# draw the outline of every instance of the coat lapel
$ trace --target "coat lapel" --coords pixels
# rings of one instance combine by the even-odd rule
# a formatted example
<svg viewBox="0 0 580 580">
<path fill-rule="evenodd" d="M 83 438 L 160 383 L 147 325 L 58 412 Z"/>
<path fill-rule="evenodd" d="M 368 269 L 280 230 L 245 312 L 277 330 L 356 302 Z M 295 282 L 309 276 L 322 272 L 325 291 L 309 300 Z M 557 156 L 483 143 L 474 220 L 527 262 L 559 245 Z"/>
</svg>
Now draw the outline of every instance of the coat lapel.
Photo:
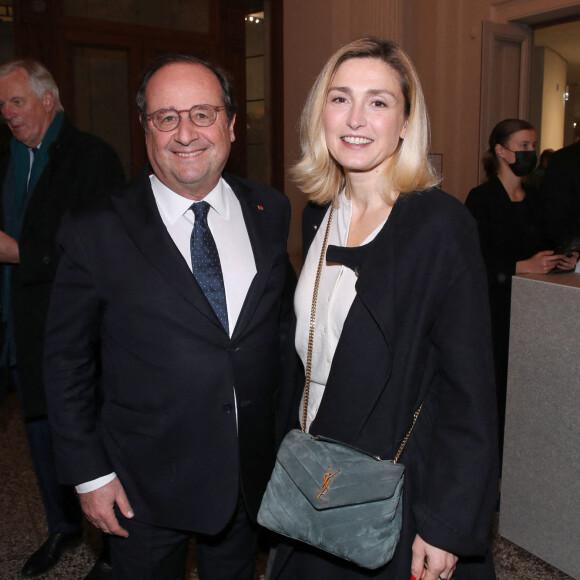
<svg viewBox="0 0 580 580">
<path fill-rule="evenodd" d="M 317 416 L 311 428 L 311 432 L 339 438 L 350 443 L 355 443 L 367 420 L 386 386 L 392 370 L 392 335 L 395 325 L 394 299 L 396 292 L 395 258 L 397 249 L 399 202 L 393 209 L 385 226 L 362 253 L 360 248 L 329 250 L 333 260 L 344 258 L 338 261 L 351 268 L 351 261 L 357 268 L 356 297 L 346 319 L 331 367 L 328 383 L 334 387 L 325 391 Z M 345 384 L 346 379 L 353 377 L 352 367 L 357 367 L 356 384 Z"/>
<path fill-rule="evenodd" d="M 47 189 L 50 190 L 54 172 L 58 173 L 61 165 L 61 148 L 68 138 L 71 130 L 72 126 L 65 115 L 62 121 L 62 125 L 59 133 L 54 142 L 49 145 L 49 161 L 41 174 L 28 202 L 25 212 L 24 219 L 22 226 L 21 237 L 24 237 L 34 225 L 38 215 L 41 220 L 43 219 L 43 208 L 49 204 L 54 204 L 54 197 L 47 195 Z"/>
<path fill-rule="evenodd" d="M 38 215 L 42 219 L 43 214 L 42 210 L 46 205 L 52 201 L 50 196 L 46 195 L 46 187 L 50 184 L 55 161 L 51 159 L 51 163 L 46 166 L 39 179 L 37 184 L 32 192 L 25 211 L 20 237 L 24 237 L 33 226 Z"/>
<path fill-rule="evenodd" d="M 272 266 L 273 259 L 271 245 L 269 241 L 268 230 L 269 208 L 266 200 L 262 199 L 260 194 L 245 183 L 231 175 L 224 173 L 224 178 L 232 189 L 239 201 L 252 248 L 257 272 L 250 286 L 236 325 L 231 338 L 237 338 L 244 330 L 252 318 L 263 294 Z"/>
<path fill-rule="evenodd" d="M 393 300 L 385 300 L 385 296 L 394 296 L 395 288 L 395 273 L 394 269 L 396 261 L 398 234 L 400 230 L 400 215 L 404 208 L 405 198 L 401 198 L 395 205 L 385 225 L 373 241 L 365 248 L 338 248 L 331 246 L 327 252 L 327 258 L 330 252 L 331 261 L 337 261 L 349 267 L 356 266 L 358 278 L 356 285 L 357 295 L 372 313 L 374 318 L 384 331 L 386 340 L 390 343 L 389 336 L 394 319 Z M 325 215 L 329 206 L 317 206 L 310 204 L 304 217 L 303 239 L 304 259 Z"/>
<path fill-rule="evenodd" d="M 396 275 L 395 268 L 397 251 L 398 233 L 398 217 L 401 205 L 396 203 L 385 225 L 370 245 L 362 263 L 359 267 L 359 275 L 356 285 L 357 294 L 365 306 L 369 310 L 384 336 L 386 344 L 392 344 L 391 337 L 395 322 L 394 299 L 396 291 Z"/>
<path fill-rule="evenodd" d="M 151 187 L 148 174 L 145 170 L 142 175 L 130 184 L 128 189 L 121 195 L 113 197 L 113 202 L 130 237 L 153 267 L 158 270 L 165 281 L 169 284 L 188 302 L 219 328 L 223 329 L 219 321 L 185 261 L 168 233 L 159 213 Z"/>
</svg>

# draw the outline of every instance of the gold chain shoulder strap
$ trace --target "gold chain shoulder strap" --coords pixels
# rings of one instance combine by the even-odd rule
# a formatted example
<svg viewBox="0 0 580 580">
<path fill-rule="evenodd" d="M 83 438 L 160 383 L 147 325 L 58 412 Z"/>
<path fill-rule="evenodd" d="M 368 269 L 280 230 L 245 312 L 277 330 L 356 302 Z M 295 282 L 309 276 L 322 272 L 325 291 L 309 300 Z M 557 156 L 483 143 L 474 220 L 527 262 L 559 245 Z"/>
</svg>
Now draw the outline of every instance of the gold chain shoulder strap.
<svg viewBox="0 0 580 580">
<path fill-rule="evenodd" d="M 322 270 L 325 259 L 334 208 L 334 201 L 330 208 L 329 216 L 324 238 L 316 275 L 314 287 L 310 319 L 309 335 L 305 376 L 304 399 L 301 429 L 302 433 L 306 433 L 307 415 L 311 375 L 312 357 L 314 334 L 316 315 L 316 309 L 319 286 Z"/>
<path fill-rule="evenodd" d="M 412 432 L 421 411 L 423 406 L 423 402 L 414 413 L 412 424 L 409 430 L 405 436 L 392 462 L 395 464 L 399 461 L 399 459 Z"/>
</svg>

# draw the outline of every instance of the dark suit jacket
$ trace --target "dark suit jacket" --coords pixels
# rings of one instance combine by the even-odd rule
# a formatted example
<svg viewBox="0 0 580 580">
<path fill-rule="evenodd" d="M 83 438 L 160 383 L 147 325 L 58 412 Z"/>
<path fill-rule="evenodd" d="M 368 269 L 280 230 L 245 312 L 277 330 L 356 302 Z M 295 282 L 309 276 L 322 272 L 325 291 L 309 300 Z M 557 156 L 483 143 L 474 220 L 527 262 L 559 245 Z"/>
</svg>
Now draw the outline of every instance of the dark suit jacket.
<svg viewBox="0 0 580 580">
<path fill-rule="evenodd" d="M 358 267 L 357 294 L 343 327 L 320 408 L 309 432 L 341 440 L 386 458 L 392 458 L 411 424 L 414 410 L 424 401 L 424 406 L 400 461 L 406 466 L 402 536 L 393 560 L 372 578 L 401 580 L 410 576 L 411 546 L 417 532 L 429 543 L 461 556 L 486 553 L 487 537 L 498 494 L 496 412 L 486 279 L 475 223 L 461 202 L 436 189 L 401 197 L 394 206 L 385 227 L 371 243 L 361 248 L 328 249 L 328 259 Z M 295 390 L 287 390 L 288 427 L 295 426 L 304 377 L 298 377 Z M 325 210 L 308 207 L 304 215 L 306 252 Z M 329 559 L 309 577 L 331 578 L 333 569 Z M 360 578 L 367 576 L 360 568 L 339 577 Z M 469 578 L 493 578 L 487 565 L 482 574 L 473 573 Z M 282 549 L 278 565 L 290 551 Z"/>
<path fill-rule="evenodd" d="M 569 240 L 572 236 L 580 234 L 580 141 L 561 149 L 554 153 L 550 159 L 547 170 L 542 193 L 546 223 L 547 232 L 555 249 Z"/>
<path fill-rule="evenodd" d="M 274 397 L 279 379 L 279 341 L 283 291 L 293 283 L 286 248 L 291 209 L 287 198 L 272 188 L 224 175 L 240 201 L 258 269 L 230 340 L 163 224 L 146 173 L 120 191 L 100 203 L 64 218 L 60 238 L 63 256 L 55 284 L 47 328 L 45 372 L 50 419 L 54 435 L 58 470 L 62 483 L 77 484 L 116 471 L 139 520 L 156 525 L 213 534 L 225 527 L 236 505 L 241 480 L 246 505 L 252 515 L 256 513 L 274 461 Z M 102 389 L 104 399 L 99 417 L 94 401 L 95 346 L 100 344 L 102 352 Z M 234 387 L 237 399 L 237 422 L 235 408 Z"/>
<path fill-rule="evenodd" d="M 12 269 L 12 306 L 24 415 L 30 418 L 46 414 L 45 396 L 42 381 L 42 358 L 44 327 L 52 285 L 55 276 L 59 258 L 56 240 L 56 235 L 62 216 L 66 210 L 91 198 L 107 189 L 124 181 L 123 169 L 117 155 L 112 147 L 97 137 L 74 128 L 65 115 L 59 136 L 49 149 L 50 159 L 33 192 L 25 213 L 21 236 L 19 241 L 20 263 Z M 0 183 L 4 183 L 9 158 L 5 158 L 0 169 Z M 0 230 L 5 220 L 2 214 Z"/>
</svg>

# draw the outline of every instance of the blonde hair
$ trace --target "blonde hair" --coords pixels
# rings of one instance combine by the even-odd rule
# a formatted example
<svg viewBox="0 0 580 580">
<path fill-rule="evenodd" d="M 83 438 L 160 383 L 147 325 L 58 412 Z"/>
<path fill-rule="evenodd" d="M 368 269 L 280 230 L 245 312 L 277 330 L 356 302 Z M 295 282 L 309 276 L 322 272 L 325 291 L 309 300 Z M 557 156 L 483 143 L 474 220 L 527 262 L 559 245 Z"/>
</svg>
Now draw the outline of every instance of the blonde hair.
<svg viewBox="0 0 580 580">
<path fill-rule="evenodd" d="M 289 171 L 302 191 L 309 195 L 311 201 L 320 204 L 329 203 L 346 185 L 344 170 L 332 157 L 327 147 L 323 124 L 323 115 L 327 97 L 332 81 L 340 65 L 347 60 L 355 58 L 377 58 L 397 73 L 404 98 L 404 106 L 407 123 L 405 138 L 391 157 L 379 182 L 380 193 L 388 204 L 393 205 L 398 195 L 427 189 L 437 184 L 438 179 L 428 159 L 430 135 L 428 118 L 422 88 L 415 68 L 407 54 L 393 41 L 382 41 L 371 37 L 354 41 L 344 46 L 334 53 L 322 69 L 307 98 L 300 120 L 301 156 L 299 162 Z"/>
</svg>

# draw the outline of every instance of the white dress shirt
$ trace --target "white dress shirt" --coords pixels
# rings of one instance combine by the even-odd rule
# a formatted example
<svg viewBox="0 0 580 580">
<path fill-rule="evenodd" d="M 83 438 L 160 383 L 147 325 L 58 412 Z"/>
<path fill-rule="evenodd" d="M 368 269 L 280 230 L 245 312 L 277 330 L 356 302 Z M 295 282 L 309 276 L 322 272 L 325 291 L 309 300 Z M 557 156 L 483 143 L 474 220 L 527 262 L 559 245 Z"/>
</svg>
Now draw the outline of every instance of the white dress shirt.
<svg viewBox="0 0 580 580">
<path fill-rule="evenodd" d="M 217 185 L 203 200 L 211 206 L 208 215 L 208 224 L 214 238 L 218 251 L 224 280 L 230 336 L 233 332 L 248 291 L 257 271 L 250 241 L 243 217 L 239 200 L 225 181 L 221 178 Z M 156 176 L 150 176 L 154 196 L 163 222 L 177 247 L 191 269 L 191 256 L 190 241 L 195 219 L 190 207 L 195 202 L 175 193 L 164 185 Z"/>
<path fill-rule="evenodd" d="M 217 185 L 204 199 L 210 206 L 208 214 L 208 224 L 214 238 L 218 251 L 224 280 L 230 337 L 233 332 L 250 286 L 257 272 L 255 261 L 249 237 L 244 221 L 240 202 L 226 181 L 221 178 Z M 174 192 L 165 186 L 155 175 L 151 175 L 150 180 L 157 207 L 165 227 L 191 270 L 190 240 L 195 220 L 194 213 L 189 209 L 194 202 Z M 83 493 L 93 491 L 107 484 L 116 477 L 115 472 L 76 486 L 76 492 Z"/>
<path fill-rule="evenodd" d="M 29 183 L 32 170 L 33 163 L 35 158 L 35 155 L 33 151 L 33 148 L 28 148 L 29 156 L 29 170 L 27 180 L 27 189 Z M 41 148 L 42 142 L 36 147 L 37 150 Z"/>
<path fill-rule="evenodd" d="M 356 296 L 356 274 L 351 268 L 338 264 L 324 262 L 320 279 L 315 322 L 308 409 L 306 427 L 307 432 L 315 418 L 323 397 L 332 362 L 345 320 Z M 313 293 L 316 275 L 330 210 L 328 210 L 309 249 L 295 292 L 294 305 L 297 321 L 295 343 L 296 349 L 305 367 L 306 365 Z M 352 204 L 343 191 L 339 196 L 334 210 L 328 244 L 345 247 L 347 243 L 352 215 Z M 363 245 L 373 240 L 385 224 L 386 219 L 364 240 Z M 302 423 L 303 404 L 304 396 L 299 407 L 299 418 Z"/>
</svg>

